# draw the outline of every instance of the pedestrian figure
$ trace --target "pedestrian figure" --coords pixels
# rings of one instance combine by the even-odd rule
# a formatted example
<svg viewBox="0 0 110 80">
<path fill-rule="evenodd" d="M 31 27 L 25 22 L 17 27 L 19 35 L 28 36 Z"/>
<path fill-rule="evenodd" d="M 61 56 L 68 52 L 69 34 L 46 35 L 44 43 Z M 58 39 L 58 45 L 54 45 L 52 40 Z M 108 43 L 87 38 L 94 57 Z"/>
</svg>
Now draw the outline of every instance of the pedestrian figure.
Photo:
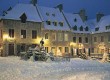
<svg viewBox="0 0 110 80">
<path fill-rule="evenodd" d="M 43 37 L 41 41 L 40 40 L 41 48 L 44 44 Z"/>
</svg>

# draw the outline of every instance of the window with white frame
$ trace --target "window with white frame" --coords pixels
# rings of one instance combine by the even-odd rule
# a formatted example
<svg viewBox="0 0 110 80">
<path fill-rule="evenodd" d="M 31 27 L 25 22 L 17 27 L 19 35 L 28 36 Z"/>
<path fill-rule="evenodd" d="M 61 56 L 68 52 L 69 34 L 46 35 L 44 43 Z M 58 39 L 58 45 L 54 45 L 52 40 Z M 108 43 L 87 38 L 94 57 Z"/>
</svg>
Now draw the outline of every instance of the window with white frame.
<svg viewBox="0 0 110 80">
<path fill-rule="evenodd" d="M 63 33 L 58 33 L 58 41 L 63 41 Z"/>
<path fill-rule="evenodd" d="M 66 32 L 64 35 L 64 40 L 67 41 L 68 41 L 68 34 Z"/>
<path fill-rule="evenodd" d="M 56 33 L 52 33 L 52 40 L 55 41 L 56 39 Z"/>
<path fill-rule="evenodd" d="M 48 39 L 49 35 L 48 33 L 45 33 L 45 39 Z"/>
</svg>

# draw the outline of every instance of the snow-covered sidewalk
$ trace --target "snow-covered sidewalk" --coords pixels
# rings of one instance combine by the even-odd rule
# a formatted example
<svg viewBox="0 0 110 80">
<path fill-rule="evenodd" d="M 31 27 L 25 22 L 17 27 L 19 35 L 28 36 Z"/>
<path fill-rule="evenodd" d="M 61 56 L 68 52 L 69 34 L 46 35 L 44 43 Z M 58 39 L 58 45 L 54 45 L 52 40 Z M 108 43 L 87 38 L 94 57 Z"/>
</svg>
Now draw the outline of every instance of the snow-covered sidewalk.
<svg viewBox="0 0 110 80">
<path fill-rule="evenodd" d="M 92 79 L 97 80 L 110 80 L 110 63 L 101 63 L 97 61 L 93 60 L 83 60 L 78 58 L 74 59 L 70 59 L 72 60 L 69 62 L 53 62 L 49 61 L 47 62 L 37 61 L 39 62 L 25 61 L 19 59 L 21 58 L 17 57 L 0 57 L 0 80 L 94 80 Z"/>
</svg>

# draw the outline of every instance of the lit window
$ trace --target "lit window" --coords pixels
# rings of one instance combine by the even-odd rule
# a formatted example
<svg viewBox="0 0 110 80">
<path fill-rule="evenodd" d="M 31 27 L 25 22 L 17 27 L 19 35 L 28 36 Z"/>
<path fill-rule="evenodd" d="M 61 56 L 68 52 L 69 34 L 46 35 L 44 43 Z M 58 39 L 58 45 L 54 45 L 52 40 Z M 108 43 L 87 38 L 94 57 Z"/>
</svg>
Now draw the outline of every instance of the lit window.
<svg viewBox="0 0 110 80">
<path fill-rule="evenodd" d="M 48 39 L 48 35 L 49 36 L 47 32 L 45 35 L 45 39 Z"/>
<path fill-rule="evenodd" d="M 65 41 L 68 41 L 68 34 L 64 34 Z"/>
</svg>

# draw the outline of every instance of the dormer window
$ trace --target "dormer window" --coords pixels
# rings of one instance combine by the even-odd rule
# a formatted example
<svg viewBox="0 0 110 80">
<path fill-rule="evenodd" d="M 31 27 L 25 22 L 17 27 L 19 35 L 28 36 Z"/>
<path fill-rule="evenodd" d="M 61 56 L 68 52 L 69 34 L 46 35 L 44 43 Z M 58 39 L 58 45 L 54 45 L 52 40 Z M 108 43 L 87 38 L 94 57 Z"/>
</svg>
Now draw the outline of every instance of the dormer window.
<svg viewBox="0 0 110 80">
<path fill-rule="evenodd" d="M 85 29 L 85 31 L 88 31 L 89 30 L 88 25 Z"/>
<path fill-rule="evenodd" d="M 51 15 L 55 17 L 55 14 L 53 14 Z"/>
<path fill-rule="evenodd" d="M 83 26 L 81 26 L 80 29 L 80 31 L 83 31 Z"/>
<path fill-rule="evenodd" d="M 57 26 L 57 22 L 53 22 L 53 25 L 56 26 Z"/>
<path fill-rule="evenodd" d="M 25 13 L 23 13 L 20 17 L 22 23 L 26 23 L 27 17 Z"/>
<path fill-rule="evenodd" d="M 73 30 L 77 31 L 77 27 L 76 24 L 73 28 Z"/>
<path fill-rule="evenodd" d="M 110 29 L 110 25 L 108 26 L 106 26 L 106 30 L 109 30 Z"/>
<path fill-rule="evenodd" d="M 62 28 L 64 24 L 63 23 L 63 22 L 59 22 L 59 24 Z"/>
<path fill-rule="evenodd" d="M 94 29 L 96 30 L 94 31 L 99 31 L 99 27 L 98 27 Z"/>
<path fill-rule="evenodd" d="M 77 19 L 75 17 L 74 22 L 77 22 Z"/>
<path fill-rule="evenodd" d="M 47 16 L 49 16 L 49 13 L 46 13 Z"/>
<path fill-rule="evenodd" d="M 47 25 L 51 25 L 51 21 L 46 21 Z"/>
</svg>

